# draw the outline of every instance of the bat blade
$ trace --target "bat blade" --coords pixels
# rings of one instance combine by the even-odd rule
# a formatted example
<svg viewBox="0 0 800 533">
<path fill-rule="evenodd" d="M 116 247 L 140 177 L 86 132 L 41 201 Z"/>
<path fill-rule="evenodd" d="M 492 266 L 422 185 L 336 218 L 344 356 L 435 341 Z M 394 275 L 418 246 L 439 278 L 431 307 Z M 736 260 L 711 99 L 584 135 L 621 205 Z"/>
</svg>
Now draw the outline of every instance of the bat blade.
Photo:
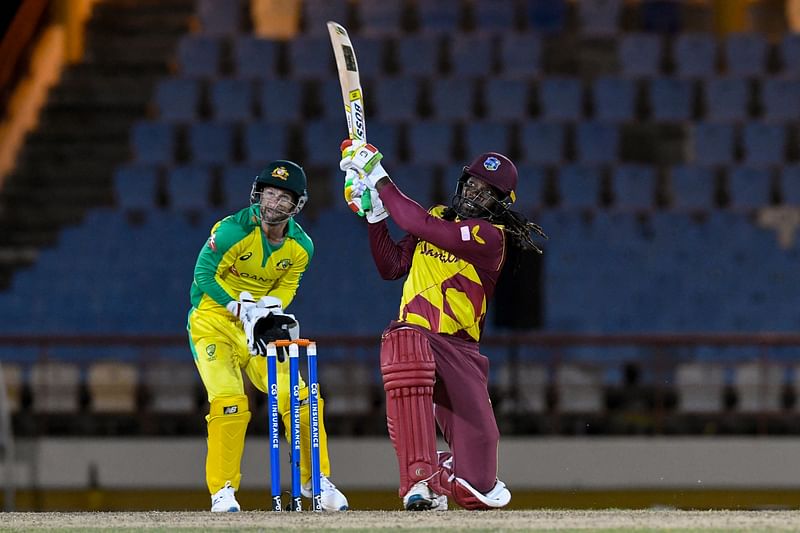
<svg viewBox="0 0 800 533">
<path fill-rule="evenodd" d="M 363 92 L 361 86 L 358 65 L 354 49 L 349 36 L 345 28 L 336 22 L 328 21 L 327 26 L 336 61 L 348 129 L 349 139 L 366 141 L 366 131 Z"/>
</svg>

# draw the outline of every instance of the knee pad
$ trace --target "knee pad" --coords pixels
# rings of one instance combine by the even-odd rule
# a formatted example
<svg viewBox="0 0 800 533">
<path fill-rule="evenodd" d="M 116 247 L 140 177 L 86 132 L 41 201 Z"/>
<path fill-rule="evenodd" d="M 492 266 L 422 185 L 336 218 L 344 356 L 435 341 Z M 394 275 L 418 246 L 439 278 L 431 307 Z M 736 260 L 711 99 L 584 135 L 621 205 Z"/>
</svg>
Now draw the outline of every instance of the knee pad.
<svg viewBox="0 0 800 533">
<path fill-rule="evenodd" d="M 486 510 L 499 508 L 503 507 L 509 503 L 511 499 L 511 494 L 502 481 L 496 480 L 494 487 L 488 492 L 484 494 L 476 490 L 465 480 L 455 477 L 451 479 L 451 494 L 456 503 L 463 508 L 469 510 Z"/>
<path fill-rule="evenodd" d="M 212 401 L 209 415 L 207 416 L 208 446 L 206 465 L 206 475 L 208 487 L 211 494 L 215 493 L 229 481 L 234 489 L 238 489 L 241 477 L 240 466 L 244 448 L 246 429 L 251 417 L 249 410 L 247 396 L 218 397 Z"/>
<path fill-rule="evenodd" d="M 433 407 L 433 388 L 435 381 L 435 362 L 433 353 L 424 334 L 411 328 L 400 328 L 391 331 L 384 337 L 381 348 L 381 369 L 386 399 L 387 428 L 397 455 L 400 472 L 400 496 L 404 495 L 416 482 L 427 480 L 434 491 L 440 492 L 437 474 L 436 430 Z"/>
</svg>

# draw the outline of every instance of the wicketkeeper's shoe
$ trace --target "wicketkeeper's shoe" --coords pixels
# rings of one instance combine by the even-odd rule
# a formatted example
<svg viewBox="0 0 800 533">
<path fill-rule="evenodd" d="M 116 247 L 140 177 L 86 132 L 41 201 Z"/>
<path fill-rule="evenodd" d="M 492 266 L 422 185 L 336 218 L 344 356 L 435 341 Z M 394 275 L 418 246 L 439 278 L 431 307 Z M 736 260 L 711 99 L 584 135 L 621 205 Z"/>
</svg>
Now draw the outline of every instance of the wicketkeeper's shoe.
<svg viewBox="0 0 800 533">
<path fill-rule="evenodd" d="M 230 482 L 226 482 L 224 487 L 211 496 L 212 505 L 211 508 L 211 512 L 237 512 L 241 510 L 240 506 L 235 497 L 235 489 L 231 486 Z"/>
<path fill-rule="evenodd" d="M 320 475 L 321 504 L 324 511 L 344 511 L 349 509 L 348 501 L 344 494 L 324 475 Z M 311 482 L 310 480 L 301 487 L 301 494 L 307 498 L 312 498 L 312 491 Z"/>
<path fill-rule="evenodd" d="M 416 511 L 437 510 L 447 510 L 447 497 L 444 495 L 439 495 L 430 489 L 426 481 L 420 481 L 415 484 L 406 494 L 403 498 L 403 503 L 406 510 Z"/>
</svg>

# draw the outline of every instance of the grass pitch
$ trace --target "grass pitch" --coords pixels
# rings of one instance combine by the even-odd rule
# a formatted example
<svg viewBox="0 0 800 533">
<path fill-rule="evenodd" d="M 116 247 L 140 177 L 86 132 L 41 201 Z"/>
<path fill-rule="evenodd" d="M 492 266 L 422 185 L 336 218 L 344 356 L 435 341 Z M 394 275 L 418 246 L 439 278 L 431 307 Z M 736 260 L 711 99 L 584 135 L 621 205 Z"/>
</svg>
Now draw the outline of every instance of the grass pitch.
<svg viewBox="0 0 800 533">
<path fill-rule="evenodd" d="M 204 532 L 210 530 L 251 531 L 281 531 L 304 530 L 310 532 L 348 531 L 411 530 L 418 532 L 463 531 L 497 532 L 502 531 L 615 532 L 749 532 L 800 531 L 800 511 L 688 511 L 666 510 L 607 510 L 595 511 L 540 510 L 536 511 L 500 511 L 478 512 L 457 511 L 416 513 L 397 511 L 351 511 L 343 513 L 275 513 L 256 511 L 226 514 L 212 514 L 208 512 L 90 512 L 68 513 L 50 512 L 0 513 L 0 530 L 33 531 L 135 531 L 144 529 L 154 531 Z"/>
</svg>

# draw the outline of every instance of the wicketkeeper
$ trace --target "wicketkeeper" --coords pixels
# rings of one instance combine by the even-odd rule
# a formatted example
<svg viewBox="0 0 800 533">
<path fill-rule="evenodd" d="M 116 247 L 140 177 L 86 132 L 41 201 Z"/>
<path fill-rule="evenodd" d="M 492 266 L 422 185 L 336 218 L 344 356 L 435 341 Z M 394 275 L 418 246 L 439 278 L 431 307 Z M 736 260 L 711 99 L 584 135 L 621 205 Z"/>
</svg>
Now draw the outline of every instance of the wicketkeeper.
<svg viewBox="0 0 800 533">
<path fill-rule="evenodd" d="M 531 238 L 531 232 L 544 236 L 540 227 L 512 210 L 518 177 L 515 165 L 505 156 L 492 152 L 483 154 L 462 171 L 451 206 L 436 206 L 427 211 L 403 194 L 390 179 L 380 163 L 382 156 L 374 146 L 346 140 L 342 145 L 341 169 L 345 171 L 345 197 L 353 210 L 366 215 L 372 255 L 383 279 L 396 279 L 406 276 L 398 319 L 390 323 L 382 337 L 380 360 L 386 399 L 387 427 L 397 455 L 400 477 L 399 493 L 407 510 L 446 510 L 448 496 L 465 509 L 496 509 L 508 504 L 512 495 L 497 475 L 499 434 L 488 391 L 489 360 L 478 349 L 487 307 L 506 258 L 506 245 L 540 251 Z M 385 220 L 389 215 L 408 234 L 396 243 L 390 236 Z M 436 424 L 450 447 L 450 452 L 436 452 Z"/>
<path fill-rule="evenodd" d="M 313 243 L 293 217 L 299 213 L 308 199 L 306 175 L 301 167 L 291 161 L 279 160 L 271 163 L 255 178 L 250 195 L 250 206 L 217 222 L 197 259 L 191 291 L 192 308 L 189 313 L 187 327 L 193 356 L 208 395 L 210 411 L 207 417 L 208 444 L 206 478 L 212 501 L 211 512 L 239 511 L 240 507 L 235 497 L 241 478 L 240 466 L 244 448 L 246 429 L 251 416 L 244 390 L 242 370 L 258 389 L 266 393 L 266 344 L 272 340 L 299 338 L 299 325 L 295 317 L 283 311 L 292 301 L 313 254 Z M 323 400 L 320 396 L 320 485 L 323 510 L 347 510 L 348 501 L 328 478 L 330 474 L 326 432 L 323 421 Z M 311 498 L 311 479 L 308 413 L 308 388 L 300 376 L 301 426 L 301 475 L 303 497 Z M 278 404 L 289 441 L 290 403 L 288 357 L 283 356 L 278 361 Z"/>
</svg>

